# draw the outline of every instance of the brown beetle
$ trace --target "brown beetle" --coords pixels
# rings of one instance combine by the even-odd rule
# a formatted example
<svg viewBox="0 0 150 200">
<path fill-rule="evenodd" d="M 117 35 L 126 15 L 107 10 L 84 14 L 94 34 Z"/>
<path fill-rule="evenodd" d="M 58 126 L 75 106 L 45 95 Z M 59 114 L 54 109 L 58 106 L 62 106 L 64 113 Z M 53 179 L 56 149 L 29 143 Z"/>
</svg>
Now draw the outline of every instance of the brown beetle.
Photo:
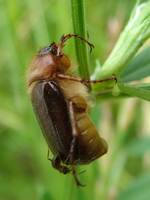
<svg viewBox="0 0 150 200">
<path fill-rule="evenodd" d="M 83 83 L 95 83 L 115 79 L 115 76 L 105 79 L 96 81 L 90 81 L 72 76 L 70 64 L 70 58 L 61 52 L 64 46 L 64 42 L 72 36 L 77 37 L 85 41 L 90 46 L 91 50 L 94 46 L 84 38 L 76 34 L 69 34 L 65 36 L 62 36 L 57 46 L 55 42 L 54 42 L 49 46 L 42 48 L 32 61 L 28 73 L 29 92 L 33 109 L 38 122 L 49 148 L 55 157 L 51 161 L 53 167 L 63 174 L 66 174 L 72 171 L 77 185 L 81 185 L 76 176 L 74 165 L 84 165 L 90 163 L 107 152 L 107 144 L 105 140 L 99 136 L 99 135 L 87 112 L 87 108 L 90 106 L 89 95 L 86 87 Z"/>
</svg>

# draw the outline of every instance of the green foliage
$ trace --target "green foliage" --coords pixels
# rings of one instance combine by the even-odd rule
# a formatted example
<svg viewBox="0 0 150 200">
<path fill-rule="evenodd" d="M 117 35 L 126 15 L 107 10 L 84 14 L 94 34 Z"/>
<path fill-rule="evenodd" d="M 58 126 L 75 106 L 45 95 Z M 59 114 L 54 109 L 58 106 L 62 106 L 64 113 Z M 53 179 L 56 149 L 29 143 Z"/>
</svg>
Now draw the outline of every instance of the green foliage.
<svg viewBox="0 0 150 200">
<path fill-rule="evenodd" d="M 126 93 L 132 96 L 133 97 L 137 97 L 145 100 L 150 101 L 150 83 L 146 84 L 131 85 L 127 85 L 119 83 L 118 85 L 119 89 L 125 93 Z"/>
<path fill-rule="evenodd" d="M 150 86 L 149 82 L 150 68 L 149 47 L 139 53 L 136 53 L 149 36 L 150 10 L 150 1 L 137 13 L 138 4 L 135 0 L 119 1 L 110 0 L 106 5 L 106 1 L 90 1 L 46 0 L 18 1 L 14 0 L 10 1 L 1 1 L 0 44 L 0 55 L 1 59 L 0 66 L 0 159 L 0 199 L 15 200 L 26 199 L 53 200 L 62 199 L 69 200 L 82 199 L 122 200 L 127 199 L 146 200 L 150 199 L 149 187 L 150 183 L 149 171 L 150 167 L 149 159 L 150 145 L 149 106 L 150 96 Z M 77 172 L 87 171 L 85 173 L 78 175 L 79 179 L 86 187 L 77 189 L 72 174 L 64 176 L 52 168 L 51 163 L 46 159 L 47 155 L 47 146 L 34 116 L 27 93 L 26 79 L 25 75 L 31 60 L 38 50 L 40 46 L 50 45 L 53 41 L 58 42 L 62 35 L 74 32 L 87 38 L 86 33 L 87 29 L 89 32 L 89 40 L 95 47 L 90 55 L 88 45 L 76 38 L 75 41 L 77 55 L 81 55 L 78 60 L 80 68 L 79 73 L 84 77 L 88 78 L 90 70 L 93 74 L 92 79 L 104 78 L 115 74 L 117 77 L 117 84 L 113 81 L 103 84 L 91 85 L 94 90 L 95 99 L 102 102 L 109 101 L 101 104 L 97 104 L 90 113 L 95 124 L 99 130 L 101 136 L 105 138 L 108 142 L 109 149 L 108 154 L 87 166 L 81 166 L 76 168 Z M 110 20 L 116 31 L 116 18 L 121 30 L 125 27 L 121 35 L 118 40 L 109 37 L 108 21 Z M 75 62 L 73 39 L 67 41 L 64 52 L 71 57 L 72 64 Z M 108 57 L 112 43 L 117 45 Z M 95 62 L 97 58 L 105 63 L 101 66 L 97 60 L 95 68 Z M 71 26 L 71 18 L 73 22 L 73 32 Z M 79 27 L 75 25 L 79 23 Z M 96 92 L 100 92 L 98 96 Z"/>
<path fill-rule="evenodd" d="M 149 48 L 140 54 L 137 55 L 136 58 L 131 61 L 132 59 L 140 48 L 144 43 L 150 36 L 150 1 L 144 2 L 146 3 L 139 4 L 138 0 L 131 14 L 129 21 L 124 29 L 120 35 L 120 36 L 113 50 L 105 62 L 102 67 L 96 68 L 95 75 L 94 75 L 96 79 L 100 79 L 104 78 L 109 77 L 113 74 L 115 74 L 119 82 L 123 81 L 127 82 L 135 80 L 139 80 L 145 77 L 149 76 L 149 63 L 150 59 L 144 57 L 148 57 L 147 54 L 149 52 Z M 104 90 L 103 87 L 105 88 L 109 86 L 109 88 L 114 85 L 114 82 L 109 82 L 102 85 L 101 86 L 101 90 Z M 125 90 L 122 90 L 122 87 L 119 87 L 120 90 L 128 94 Z M 136 96 L 135 93 L 129 92 L 134 96 Z M 99 86 L 92 87 L 96 89 L 99 88 L 97 87 Z"/>
<path fill-rule="evenodd" d="M 148 56 L 150 53 L 150 47 L 147 48 L 142 51 L 136 56 L 133 58 L 127 67 L 123 72 L 121 76 L 119 78 L 119 82 L 123 83 L 130 82 L 135 80 L 139 80 L 148 76 L 150 76 L 150 57 Z"/>
</svg>

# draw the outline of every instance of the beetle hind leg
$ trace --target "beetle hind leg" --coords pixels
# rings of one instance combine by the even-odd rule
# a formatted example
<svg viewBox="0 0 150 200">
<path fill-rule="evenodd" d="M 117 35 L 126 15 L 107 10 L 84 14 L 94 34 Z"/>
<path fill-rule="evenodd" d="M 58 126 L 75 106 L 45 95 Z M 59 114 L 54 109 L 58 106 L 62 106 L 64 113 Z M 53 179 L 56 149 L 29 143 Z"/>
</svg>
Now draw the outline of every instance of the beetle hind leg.
<svg viewBox="0 0 150 200">
<path fill-rule="evenodd" d="M 76 122 L 74 114 L 73 103 L 73 101 L 71 101 L 69 102 L 69 106 L 70 110 L 69 108 L 70 113 L 72 128 L 72 132 L 73 138 L 71 143 L 70 152 L 70 162 L 72 171 L 75 181 L 78 187 L 79 186 L 84 186 L 86 185 L 82 185 L 79 181 L 77 177 L 74 165 L 74 159 L 75 145 L 77 140 L 78 134 L 76 126 Z"/>
</svg>

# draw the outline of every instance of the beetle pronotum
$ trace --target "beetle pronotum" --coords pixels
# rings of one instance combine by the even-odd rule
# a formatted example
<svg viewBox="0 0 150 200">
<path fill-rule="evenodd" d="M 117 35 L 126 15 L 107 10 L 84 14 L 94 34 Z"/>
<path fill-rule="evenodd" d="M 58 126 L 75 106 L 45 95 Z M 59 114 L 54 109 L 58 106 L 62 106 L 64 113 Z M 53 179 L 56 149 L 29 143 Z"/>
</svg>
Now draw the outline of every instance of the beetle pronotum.
<svg viewBox="0 0 150 200">
<path fill-rule="evenodd" d="M 86 42 L 90 47 L 92 52 L 93 45 L 88 41 L 82 37 L 76 34 L 69 34 L 61 37 L 58 45 L 54 42 L 49 46 L 42 48 L 32 61 L 28 73 L 28 78 L 29 92 L 33 109 L 38 122 L 49 148 L 54 155 L 54 159 L 48 159 L 52 162 L 52 166 L 61 173 L 66 174 L 72 171 L 74 177 L 76 182 L 77 186 L 82 185 L 78 180 L 75 170 L 74 165 L 83 165 L 88 164 L 106 153 L 108 148 L 105 140 L 99 136 L 99 135 L 87 112 L 87 109 L 90 105 L 88 92 L 86 86 L 82 83 L 96 83 L 116 79 L 115 75 L 106 79 L 94 81 L 87 80 L 73 76 L 72 75 L 69 57 L 62 53 L 62 50 L 67 39 L 74 36 Z"/>
</svg>

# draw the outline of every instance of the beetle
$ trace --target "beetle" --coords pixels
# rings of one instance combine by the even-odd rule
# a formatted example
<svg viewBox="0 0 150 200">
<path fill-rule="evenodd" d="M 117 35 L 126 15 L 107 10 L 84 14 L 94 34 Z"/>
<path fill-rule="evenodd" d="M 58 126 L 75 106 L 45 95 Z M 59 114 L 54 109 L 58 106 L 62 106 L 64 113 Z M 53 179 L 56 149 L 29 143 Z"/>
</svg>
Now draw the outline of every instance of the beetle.
<svg viewBox="0 0 150 200">
<path fill-rule="evenodd" d="M 78 180 L 74 165 L 86 165 L 92 162 L 106 153 L 108 148 L 106 141 L 102 138 L 101 138 L 88 113 L 87 110 L 90 105 L 89 95 L 87 87 L 82 83 L 96 83 L 116 79 L 115 74 L 111 77 L 102 80 L 92 81 L 73 76 L 70 60 L 67 55 L 63 54 L 62 50 L 66 41 L 67 40 L 72 37 L 76 37 L 86 42 L 90 47 L 91 51 L 94 46 L 88 41 L 82 37 L 76 34 L 69 34 L 61 37 L 58 45 L 54 42 L 49 46 L 42 48 L 35 57 L 31 63 L 28 73 L 28 77 L 29 93 L 33 109 L 41 130 L 50 150 L 54 156 L 54 159 L 49 159 L 55 169 L 64 174 L 72 172 L 77 186 L 82 185 Z"/>
</svg>

